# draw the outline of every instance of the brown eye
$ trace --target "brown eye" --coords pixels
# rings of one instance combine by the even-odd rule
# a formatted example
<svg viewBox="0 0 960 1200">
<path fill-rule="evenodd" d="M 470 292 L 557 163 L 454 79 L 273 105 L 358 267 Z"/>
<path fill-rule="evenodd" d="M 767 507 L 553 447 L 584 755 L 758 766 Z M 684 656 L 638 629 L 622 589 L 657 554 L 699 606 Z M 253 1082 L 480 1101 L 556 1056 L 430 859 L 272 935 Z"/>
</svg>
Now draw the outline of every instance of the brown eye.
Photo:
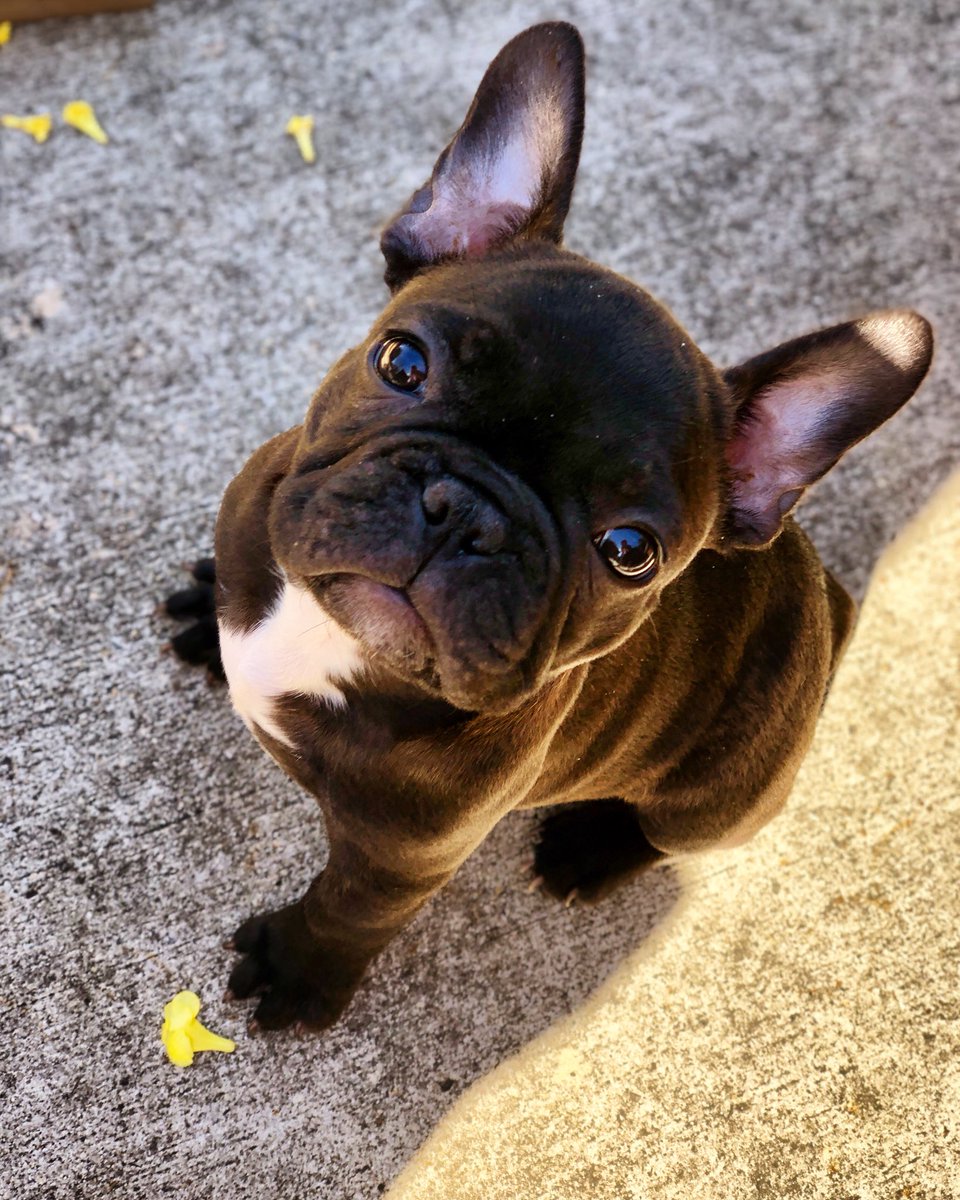
<svg viewBox="0 0 960 1200">
<path fill-rule="evenodd" d="M 375 360 L 375 367 L 381 378 L 391 386 L 402 391 L 412 392 L 417 390 L 427 377 L 428 369 L 425 354 L 416 343 L 401 337 L 391 337 L 386 340 L 377 352 Z"/>
<path fill-rule="evenodd" d="M 605 531 L 594 538 L 594 543 L 600 555 L 617 574 L 640 583 L 646 583 L 656 575 L 662 560 L 662 551 L 659 541 L 650 533 L 642 529 L 631 527 L 619 527 Z"/>
</svg>

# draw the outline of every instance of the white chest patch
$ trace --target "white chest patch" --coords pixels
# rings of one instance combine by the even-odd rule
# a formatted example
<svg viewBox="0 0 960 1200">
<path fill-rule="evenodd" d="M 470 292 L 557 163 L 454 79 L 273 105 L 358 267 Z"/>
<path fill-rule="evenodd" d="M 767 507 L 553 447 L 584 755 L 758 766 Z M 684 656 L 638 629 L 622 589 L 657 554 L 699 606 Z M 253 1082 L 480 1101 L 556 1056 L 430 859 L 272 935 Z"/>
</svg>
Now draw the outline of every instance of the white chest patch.
<svg viewBox="0 0 960 1200">
<path fill-rule="evenodd" d="M 286 581 L 280 594 L 262 622 L 249 632 L 237 632 L 221 622 L 219 630 L 221 655 L 234 707 L 255 735 L 258 727 L 280 742 L 293 748 L 292 742 L 275 719 L 275 699 L 288 693 L 319 698 L 338 708 L 347 702 L 338 684 L 349 680 L 361 669 L 360 644 L 333 619 L 309 592 Z"/>
</svg>

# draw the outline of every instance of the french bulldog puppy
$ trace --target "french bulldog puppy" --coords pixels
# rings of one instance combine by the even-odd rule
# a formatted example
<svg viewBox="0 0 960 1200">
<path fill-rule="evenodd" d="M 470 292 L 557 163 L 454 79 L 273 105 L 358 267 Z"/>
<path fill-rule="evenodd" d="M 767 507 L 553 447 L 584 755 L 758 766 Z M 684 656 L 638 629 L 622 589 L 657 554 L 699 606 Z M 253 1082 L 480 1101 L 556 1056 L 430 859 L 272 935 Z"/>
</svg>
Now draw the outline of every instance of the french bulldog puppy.
<svg viewBox="0 0 960 1200">
<path fill-rule="evenodd" d="M 853 605 L 789 515 L 806 488 L 912 395 L 928 369 L 933 341 L 928 323 L 911 311 L 882 311 L 793 340 L 728 371 L 715 368 L 664 307 L 632 282 L 561 247 L 583 130 L 583 44 L 573 26 L 549 22 L 518 35 L 490 65 L 465 120 L 426 182 L 387 226 L 381 242 L 392 297 L 365 340 L 332 367 L 300 424 L 259 448 L 227 490 L 217 524 L 215 562 L 200 565 L 201 585 L 170 600 L 171 612 L 201 617 L 174 644 L 191 661 L 222 662 L 233 703 L 262 747 L 322 805 L 330 859 L 299 901 L 245 921 L 230 943 L 241 956 L 229 980 L 234 997 L 259 996 L 253 1028 L 323 1030 L 340 1016 L 370 963 L 509 810 L 560 805 L 541 823 L 534 874 L 552 896 L 593 902 L 665 856 L 742 843 L 783 807 L 853 621 Z"/>
</svg>

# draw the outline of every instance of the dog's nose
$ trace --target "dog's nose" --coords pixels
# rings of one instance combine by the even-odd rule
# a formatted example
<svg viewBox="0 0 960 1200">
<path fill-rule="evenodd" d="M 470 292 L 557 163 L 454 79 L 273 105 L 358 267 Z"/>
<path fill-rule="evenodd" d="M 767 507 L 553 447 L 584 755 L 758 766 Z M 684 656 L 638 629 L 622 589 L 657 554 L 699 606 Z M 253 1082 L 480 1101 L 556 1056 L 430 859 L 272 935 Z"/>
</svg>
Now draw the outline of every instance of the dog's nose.
<svg viewBox="0 0 960 1200">
<path fill-rule="evenodd" d="M 505 517 L 495 505 L 463 482 L 451 477 L 444 477 L 428 484 L 423 490 L 421 504 L 427 525 L 442 528 L 454 542 L 458 553 L 481 555 L 493 555 L 503 547 L 507 531 Z"/>
</svg>

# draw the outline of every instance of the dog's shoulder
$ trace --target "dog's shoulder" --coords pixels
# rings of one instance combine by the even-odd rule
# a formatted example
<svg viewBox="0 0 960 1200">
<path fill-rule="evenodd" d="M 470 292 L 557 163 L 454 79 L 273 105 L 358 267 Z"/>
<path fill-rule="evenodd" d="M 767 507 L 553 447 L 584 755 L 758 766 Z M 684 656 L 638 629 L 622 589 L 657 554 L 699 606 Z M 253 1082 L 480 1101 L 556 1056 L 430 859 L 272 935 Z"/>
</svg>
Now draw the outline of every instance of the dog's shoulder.
<svg viewBox="0 0 960 1200">
<path fill-rule="evenodd" d="M 226 490 L 218 515 L 215 540 L 218 619 L 221 625 L 240 631 L 248 631 L 260 624 L 277 601 L 283 581 L 271 554 L 268 521 L 270 503 L 276 488 L 289 471 L 301 431 L 299 425 L 275 437 L 260 447 L 248 460 Z"/>
</svg>

